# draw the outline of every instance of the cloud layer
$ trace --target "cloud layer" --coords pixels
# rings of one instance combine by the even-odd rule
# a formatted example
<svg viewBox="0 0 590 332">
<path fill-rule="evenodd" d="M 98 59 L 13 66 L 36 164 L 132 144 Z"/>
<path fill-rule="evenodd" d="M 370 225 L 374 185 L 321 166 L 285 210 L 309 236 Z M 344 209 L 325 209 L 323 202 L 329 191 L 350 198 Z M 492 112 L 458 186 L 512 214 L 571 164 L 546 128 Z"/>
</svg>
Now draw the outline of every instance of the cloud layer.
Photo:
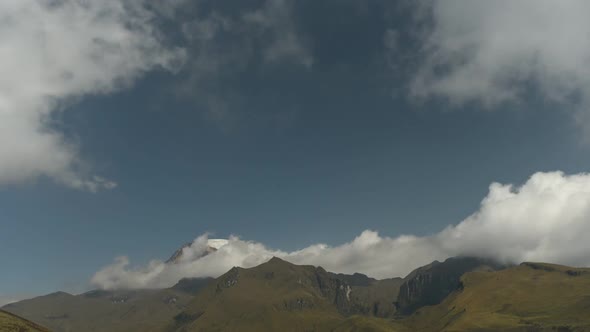
<svg viewBox="0 0 590 332">
<path fill-rule="evenodd" d="M 43 175 L 71 187 L 95 191 L 102 188 L 113 188 L 115 183 L 93 175 L 90 169 L 79 157 L 76 145 L 54 129 L 56 113 L 76 98 L 92 94 L 104 94 L 129 86 L 136 78 L 155 67 L 171 69 L 182 59 L 182 51 L 164 46 L 153 23 L 153 13 L 146 9 L 144 0 L 121 1 L 117 0 L 86 1 L 78 0 L 43 1 L 39 0 L 6 0 L 0 2 L 0 82 L 0 184 L 14 183 L 31 180 Z"/>
<path fill-rule="evenodd" d="M 590 174 L 566 175 L 560 172 L 535 173 L 526 183 L 519 187 L 494 183 L 490 186 L 488 195 L 484 198 L 478 211 L 456 225 L 449 226 L 437 234 L 421 237 L 406 235 L 393 238 L 379 235 L 376 231 L 367 230 L 348 243 L 333 247 L 323 244 L 314 245 L 292 252 L 270 249 L 262 244 L 231 237 L 228 244 L 211 254 L 202 256 L 207 249 L 207 235 L 199 236 L 190 248 L 186 248 L 182 260 L 176 264 L 168 264 L 155 260 L 144 267 L 130 267 L 128 257 L 119 257 L 113 264 L 98 271 L 92 279 L 93 284 L 104 289 L 125 288 L 149 288 L 170 286 L 183 277 L 219 276 L 234 266 L 251 267 L 264 262 L 274 256 L 299 264 L 321 265 L 329 271 L 348 273 L 359 272 L 378 278 L 404 276 L 415 268 L 437 260 L 441 260 L 452 256 L 465 255 L 497 259 L 503 262 L 542 261 L 571 265 L 590 266 L 590 242 L 586 240 L 590 237 Z"/>
<path fill-rule="evenodd" d="M 549 0 L 501 1 L 451 1 L 431 1 L 429 6 L 421 6 L 429 11 L 427 16 L 432 28 L 423 40 L 422 48 L 424 59 L 411 86 L 411 93 L 418 97 L 441 96 L 457 104 L 475 101 L 490 106 L 505 102 L 519 101 L 531 92 L 538 93 L 549 101 L 572 105 L 579 117 L 586 118 L 590 111 L 590 41 L 588 37 L 590 22 L 586 16 L 590 9 L 590 3 L 582 0 L 553 1 Z"/>
</svg>

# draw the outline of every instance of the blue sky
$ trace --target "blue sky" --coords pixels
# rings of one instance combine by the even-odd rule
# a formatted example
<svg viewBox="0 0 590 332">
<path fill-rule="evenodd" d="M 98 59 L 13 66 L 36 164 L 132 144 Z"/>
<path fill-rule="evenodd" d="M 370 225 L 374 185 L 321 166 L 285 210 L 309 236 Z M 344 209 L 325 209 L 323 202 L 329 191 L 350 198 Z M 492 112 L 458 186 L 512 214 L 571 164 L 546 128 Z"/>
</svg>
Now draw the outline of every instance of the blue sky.
<svg viewBox="0 0 590 332">
<path fill-rule="evenodd" d="M 584 123 L 585 73 L 572 77 L 578 86 L 546 86 L 545 76 L 570 69 L 562 62 L 541 57 L 549 72 L 525 66 L 523 74 L 505 84 L 492 77 L 483 94 L 470 84 L 458 92 L 462 77 L 455 62 L 436 58 L 427 50 L 434 47 L 444 53 L 445 30 L 461 31 L 462 26 L 448 28 L 445 21 L 452 8 L 430 8 L 426 19 L 419 16 L 425 9 L 405 2 L 307 1 L 268 1 L 179 3 L 181 10 L 150 9 L 156 17 L 142 23 L 160 30 L 158 53 L 170 55 L 169 49 L 185 52 L 182 61 L 146 60 L 142 68 L 117 63 L 124 77 L 114 75 L 103 82 L 107 86 L 69 87 L 48 94 L 60 101 L 60 107 L 43 112 L 43 127 L 74 148 L 74 157 L 57 171 L 49 166 L 31 173 L 0 176 L 0 260 L 2 264 L 0 296 L 36 295 L 62 289 L 74 292 L 85 290 L 92 275 L 119 255 L 128 255 L 136 265 L 165 258 L 181 245 L 206 232 L 224 238 L 231 235 L 265 244 L 268 248 L 292 251 L 320 242 L 333 246 L 350 241 L 367 228 L 392 239 L 403 234 L 431 236 L 477 212 L 491 182 L 524 184 L 534 172 L 559 170 L 571 174 L 587 171 L 589 162 Z M 480 68 L 468 76 L 484 83 L 497 69 L 514 71 L 513 62 L 490 64 L 478 58 L 465 58 Z M 97 63 L 80 61 L 79 67 L 72 65 L 73 74 Z M 63 145 L 48 147 L 51 156 L 61 153 Z M 480 52 L 492 52 L 497 48 L 480 45 Z M 115 188 L 102 188 L 106 180 L 117 184 Z M 90 178 L 98 188 L 77 181 Z M 6 163 L 13 156 L 0 150 Z M 518 91 L 518 96 L 506 97 L 506 91 Z M 133 49 L 113 56 L 128 57 Z M 429 67 L 439 74 L 425 73 Z"/>
</svg>

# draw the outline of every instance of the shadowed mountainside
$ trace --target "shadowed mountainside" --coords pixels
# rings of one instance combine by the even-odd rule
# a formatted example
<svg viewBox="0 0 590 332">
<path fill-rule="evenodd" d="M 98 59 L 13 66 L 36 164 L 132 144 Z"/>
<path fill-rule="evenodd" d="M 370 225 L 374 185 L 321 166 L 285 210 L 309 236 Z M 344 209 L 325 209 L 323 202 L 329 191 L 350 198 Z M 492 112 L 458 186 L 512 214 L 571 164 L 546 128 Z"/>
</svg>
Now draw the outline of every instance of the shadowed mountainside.
<svg viewBox="0 0 590 332">
<path fill-rule="evenodd" d="M 397 298 L 396 307 L 399 313 L 403 315 L 409 315 L 417 309 L 424 306 L 437 304 L 441 302 L 450 294 L 459 288 L 461 276 L 468 272 L 479 270 L 495 271 L 506 267 L 494 261 L 471 257 L 453 257 L 441 262 L 435 261 L 430 264 L 415 270 L 408 275 L 399 289 L 399 294 Z"/>
<path fill-rule="evenodd" d="M 580 331 L 590 331 L 590 269 L 575 268 L 541 263 L 524 263 L 518 266 L 494 272 L 484 271 L 469 272 L 462 276 L 460 289 L 450 295 L 439 305 L 421 308 L 403 323 L 417 331 L 559 331 L 563 332 Z"/>
<path fill-rule="evenodd" d="M 211 279 L 184 279 L 172 288 L 157 290 L 132 290 L 110 291 L 97 290 L 74 296 L 63 292 L 59 292 L 7 305 L 3 309 L 48 327 L 55 332 L 72 332 L 93 331 L 100 332 L 157 331 L 167 324 L 171 318 L 181 312 L 199 289 L 205 286 Z"/>
<path fill-rule="evenodd" d="M 335 277 L 342 280 L 351 287 L 350 299 L 352 303 L 352 313 L 384 318 L 393 317 L 396 313 L 395 299 L 398 297 L 398 293 L 403 280 L 402 278 L 395 278 L 379 280 L 374 279 L 362 274 L 356 273 L 352 275 L 338 274 L 331 274 Z"/>
</svg>

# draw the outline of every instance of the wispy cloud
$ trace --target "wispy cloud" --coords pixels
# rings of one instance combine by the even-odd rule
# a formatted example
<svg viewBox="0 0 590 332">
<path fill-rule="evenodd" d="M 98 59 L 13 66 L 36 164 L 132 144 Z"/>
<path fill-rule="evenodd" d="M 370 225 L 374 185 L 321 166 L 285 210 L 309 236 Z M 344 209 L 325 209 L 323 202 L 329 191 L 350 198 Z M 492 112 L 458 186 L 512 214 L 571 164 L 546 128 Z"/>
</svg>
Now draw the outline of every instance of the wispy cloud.
<svg viewBox="0 0 590 332">
<path fill-rule="evenodd" d="M 519 187 L 494 183 L 490 187 L 488 195 L 482 200 L 479 210 L 456 225 L 452 225 L 431 236 L 410 236 L 386 237 L 368 229 L 350 242 L 337 246 L 317 244 L 292 252 L 271 249 L 263 244 L 231 237 L 228 244 L 213 253 L 203 256 L 207 248 L 207 235 L 199 236 L 185 253 L 187 258 L 176 264 L 169 264 L 156 260 L 144 267 L 130 267 L 128 257 L 118 257 L 115 263 L 98 271 L 91 280 L 94 285 L 104 288 L 147 288 L 170 286 L 183 277 L 218 276 L 234 266 L 251 267 L 277 256 L 298 264 L 320 265 L 331 271 L 348 273 L 359 272 L 378 278 L 404 276 L 415 268 L 435 260 L 441 260 L 452 256 L 465 255 L 492 258 L 503 262 L 542 261 L 574 265 L 590 266 L 590 244 L 587 240 L 590 234 L 590 174 L 582 174 L 567 176 L 560 172 L 535 173 L 526 183 Z"/>
<path fill-rule="evenodd" d="M 117 0 L 92 1 L 70 0 L 49 1 L 33 0 L 8 0 L 0 2 L 0 81 L 0 184 L 23 182 L 43 175 L 70 187 L 93 191 L 116 186 L 114 182 L 92 174 L 92 167 L 80 158 L 76 144 L 67 140 L 54 126 L 55 115 L 74 99 L 87 95 L 109 93 L 130 86 L 138 77 L 155 67 L 173 69 L 182 59 L 183 51 L 164 46 L 154 23 L 154 13 L 148 10 L 144 0 L 123 1 Z"/>
<path fill-rule="evenodd" d="M 199 2 L 190 3 L 187 8 L 191 8 L 196 13 L 180 21 L 181 32 L 187 42 L 188 60 L 184 69 L 185 79 L 178 89 L 179 95 L 194 101 L 199 109 L 205 110 L 205 118 L 225 129 L 231 129 L 249 117 L 240 112 L 246 97 L 241 90 L 248 73 L 271 70 L 280 66 L 292 66 L 304 69 L 310 69 L 315 61 L 312 52 L 303 34 L 296 25 L 293 0 L 266 0 L 258 2 L 241 4 L 229 11 L 217 2 L 203 9 Z"/>
<path fill-rule="evenodd" d="M 590 10 L 590 3 L 582 0 L 553 1 L 549 0 L 499 1 L 470 1 L 453 0 L 449 1 L 419 1 L 416 9 L 421 11 L 421 22 L 430 27 L 422 39 L 419 68 L 411 84 L 411 95 L 419 98 L 442 97 L 454 104 L 478 102 L 487 107 L 493 108 L 503 103 L 521 102 L 533 95 L 539 95 L 541 99 L 560 104 L 560 108 L 571 109 L 584 126 L 589 126 L 590 102 L 590 40 L 588 36 L 590 24 L 585 14 Z"/>
</svg>

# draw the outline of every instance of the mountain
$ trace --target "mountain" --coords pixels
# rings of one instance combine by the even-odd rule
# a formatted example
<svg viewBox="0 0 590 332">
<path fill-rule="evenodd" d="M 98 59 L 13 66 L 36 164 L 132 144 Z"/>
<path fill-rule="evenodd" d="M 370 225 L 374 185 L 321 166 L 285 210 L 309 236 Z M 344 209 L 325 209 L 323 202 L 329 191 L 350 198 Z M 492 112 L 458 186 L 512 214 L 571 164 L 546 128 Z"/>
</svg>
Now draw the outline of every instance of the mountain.
<svg viewBox="0 0 590 332">
<path fill-rule="evenodd" d="M 2 309 L 8 312 L 21 316 L 50 328 L 56 332 L 74 332 L 87 331 L 102 332 L 157 331 L 167 324 L 175 316 L 182 312 L 193 297 L 214 278 L 185 278 L 169 289 L 109 290 L 94 290 L 78 295 L 73 295 L 63 292 L 58 292 L 6 305 Z M 225 239 L 208 239 L 205 255 L 211 253 L 227 243 Z M 174 264 L 184 257 L 185 249 L 192 247 L 190 243 L 176 251 L 167 261 L 168 264 Z"/>
<path fill-rule="evenodd" d="M 331 330 L 350 331 L 360 329 L 390 331 L 393 327 L 387 320 L 373 317 L 360 317 L 353 287 L 344 280 L 354 278 L 365 280 L 362 284 L 354 287 L 370 287 L 376 282 L 362 275 L 350 276 L 339 276 L 328 272 L 320 267 L 295 265 L 275 257 L 269 261 L 256 267 L 248 269 L 235 267 L 202 290 L 188 305 L 182 313 L 176 316 L 173 323 L 168 327 L 168 331 L 324 331 Z"/>
<path fill-rule="evenodd" d="M 529 332 L 558 331 L 563 332 L 590 331 L 590 269 L 568 267 L 542 263 L 524 263 L 518 266 L 506 266 L 478 258 L 459 257 L 433 263 L 415 270 L 404 279 L 398 278 L 379 280 L 357 273 L 351 275 L 331 273 L 320 267 L 295 265 L 277 258 L 249 269 L 235 267 L 217 279 L 182 279 L 172 288 L 155 290 L 115 291 L 94 291 L 76 296 L 61 292 L 8 305 L 4 309 L 58 332 L 114 331 L 139 332 L 246 331 L 394 331 L 402 332 L 419 331 L 464 331 L 471 332 L 494 331 Z"/>
<path fill-rule="evenodd" d="M 200 258 L 218 250 L 221 247 L 228 243 L 228 239 L 208 239 L 207 243 L 207 247 L 205 251 L 201 256 L 195 258 Z M 193 243 L 187 243 L 183 246 L 174 252 L 172 256 L 165 261 L 165 263 L 170 264 L 178 263 L 185 255 L 186 250 L 192 247 Z"/>
<path fill-rule="evenodd" d="M 49 332 L 49 330 L 34 323 L 25 319 L 12 314 L 5 311 L 0 310 L 0 332 Z"/>
<path fill-rule="evenodd" d="M 188 294 L 193 295 L 197 294 L 199 290 L 203 288 L 214 279 L 212 278 L 183 278 L 176 283 L 171 289 L 182 292 Z"/>
<path fill-rule="evenodd" d="M 320 267 L 299 266 L 274 258 L 268 262 L 252 269 L 234 268 L 224 275 L 216 279 L 185 278 L 169 289 L 158 290 L 108 291 L 97 290 L 76 296 L 60 292 L 8 305 L 5 309 L 50 327 L 56 332 L 83 331 L 162 331 L 164 326 L 174 329 L 185 328 L 194 319 L 196 310 L 205 305 L 209 313 L 199 320 L 199 325 L 209 316 L 214 317 L 223 316 L 232 312 L 223 302 L 231 302 L 230 308 L 241 308 L 246 311 L 257 310 L 263 312 L 270 307 L 278 306 L 278 310 L 272 309 L 267 316 L 272 322 L 292 322 L 296 327 L 309 323 L 313 326 L 328 327 L 336 331 L 351 331 L 360 329 L 377 330 L 390 330 L 390 324 L 385 320 L 372 317 L 392 317 L 395 313 L 394 301 L 402 282 L 401 278 L 377 280 L 358 273 L 351 275 L 329 273 Z M 243 293 L 259 304 L 260 308 L 253 305 L 242 306 L 240 298 L 235 299 L 234 295 Z"/>
<path fill-rule="evenodd" d="M 396 307 L 399 313 L 403 315 L 409 315 L 417 309 L 424 306 L 433 305 L 440 303 L 450 294 L 459 288 L 461 276 L 467 272 L 479 270 L 493 271 L 504 268 L 505 266 L 494 261 L 485 259 L 470 257 L 453 257 L 441 262 L 435 261 L 428 265 L 419 268 L 410 273 L 404 280 L 399 289 L 399 294 L 397 298 Z"/>
<path fill-rule="evenodd" d="M 168 323 L 170 319 L 182 311 L 200 288 L 204 287 L 211 279 L 183 279 L 172 288 L 156 290 L 125 290 L 111 291 L 97 290 L 78 295 L 59 292 L 7 305 L 2 309 L 48 327 L 57 332 L 73 332 L 90 331 L 103 332 L 156 331 Z"/>
<path fill-rule="evenodd" d="M 346 283 L 351 287 L 351 293 L 350 295 L 354 313 L 384 318 L 393 317 L 396 313 L 397 309 L 395 305 L 395 299 L 397 299 L 400 287 L 403 281 L 402 277 L 378 280 L 359 273 L 354 273 L 353 275 L 339 274 L 331 274 L 336 278 L 340 279 Z"/>
<path fill-rule="evenodd" d="M 461 277 L 460 289 L 454 292 L 438 305 L 419 309 L 409 318 L 404 321 L 405 325 L 417 331 L 559 331 L 563 332 L 590 331 L 590 269 L 574 268 L 556 265 L 539 263 L 524 263 L 518 266 L 496 271 L 476 271 L 467 273 Z"/>
</svg>

